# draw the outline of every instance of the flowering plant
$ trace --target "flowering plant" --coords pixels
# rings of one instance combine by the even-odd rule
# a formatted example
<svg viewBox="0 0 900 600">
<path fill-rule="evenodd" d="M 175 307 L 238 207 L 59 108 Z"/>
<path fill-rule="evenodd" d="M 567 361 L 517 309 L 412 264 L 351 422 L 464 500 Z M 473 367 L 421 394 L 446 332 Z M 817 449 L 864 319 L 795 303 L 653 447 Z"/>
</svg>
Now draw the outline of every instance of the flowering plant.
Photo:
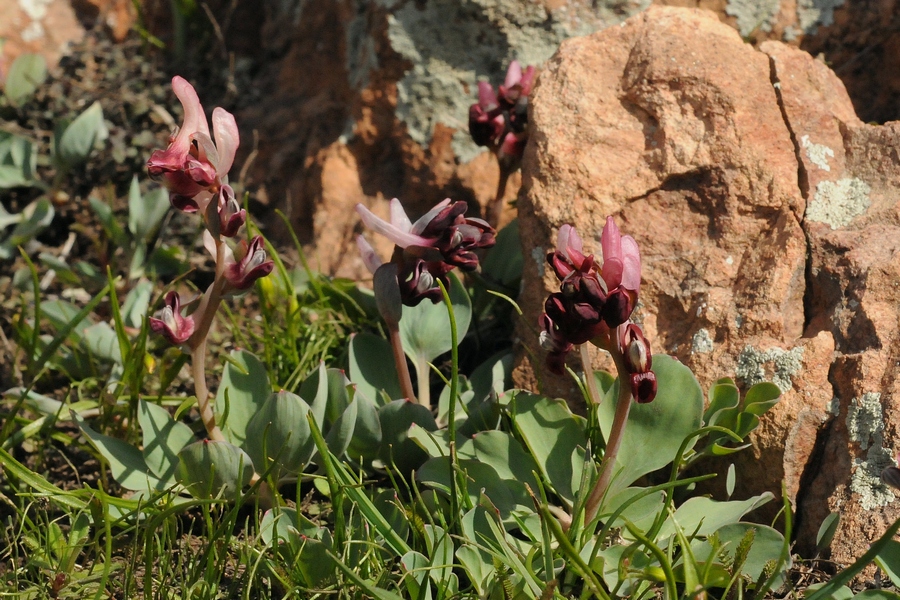
<svg viewBox="0 0 900 600">
<path fill-rule="evenodd" d="M 172 207 L 187 213 L 199 212 L 205 221 L 204 245 L 216 263 L 215 278 L 201 298 L 197 307 L 190 316 L 181 315 L 182 303 L 178 293 L 173 290 L 166 295 L 164 308 L 149 320 L 151 329 L 161 334 L 171 343 L 185 346 L 191 356 L 199 409 L 210 439 L 220 441 L 224 439 L 210 404 L 205 374 L 206 340 L 215 314 L 223 298 L 248 289 L 256 280 L 269 274 L 275 266 L 268 258 L 261 236 L 257 235 L 248 243 L 242 240 L 237 247 L 237 254 L 224 239 L 236 237 L 247 219 L 246 209 L 241 208 L 228 181 L 228 173 L 232 166 L 239 143 L 239 132 L 233 115 L 218 106 L 212 114 L 213 143 L 205 112 L 192 85 L 177 75 L 172 81 L 173 90 L 184 108 L 184 124 L 171 136 L 168 148 L 153 152 L 147 165 L 150 175 L 161 180 L 168 190 Z"/>
<path fill-rule="evenodd" d="M 468 206 L 466 202 L 445 199 L 413 223 L 406 214 L 399 200 L 395 198 L 390 202 L 390 222 L 384 221 L 360 203 L 356 207 L 362 221 L 370 229 L 385 236 L 396 245 L 388 263 L 382 263 L 372 247 L 362 235 L 358 236 L 357 241 L 364 263 L 373 274 L 376 302 L 388 328 L 396 367 L 404 395 L 411 400 L 416 400 L 406 361 L 399 325 L 402 315 L 402 306 L 416 307 L 426 298 L 433 303 L 439 301 L 450 286 L 448 275 L 455 266 L 467 272 L 477 269 L 479 262 L 477 251 L 492 247 L 495 243 L 495 230 L 484 220 L 465 216 Z M 421 373 L 419 399 L 428 404 Z"/>
<path fill-rule="evenodd" d="M 489 148 L 496 157 L 500 168 L 500 177 L 494 201 L 490 208 L 488 221 L 496 226 L 498 222 L 508 177 L 521 167 L 521 162 L 528 136 L 528 99 L 534 84 L 536 73 L 535 66 L 529 66 L 523 71 L 519 62 L 514 60 L 509 65 L 504 82 L 496 91 L 489 82 L 484 81 L 478 82 L 478 102 L 470 106 L 468 124 L 471 137 L 477 145 Z"/>
</svg>

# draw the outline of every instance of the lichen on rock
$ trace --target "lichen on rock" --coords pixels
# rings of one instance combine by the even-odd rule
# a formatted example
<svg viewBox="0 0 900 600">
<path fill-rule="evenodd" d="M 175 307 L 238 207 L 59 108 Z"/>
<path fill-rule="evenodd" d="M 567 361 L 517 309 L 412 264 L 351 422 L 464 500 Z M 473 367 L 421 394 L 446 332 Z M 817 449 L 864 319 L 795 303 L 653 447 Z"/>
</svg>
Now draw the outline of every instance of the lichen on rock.
<svg viewBox="0 0 900 600">
<path fill-rule="evenodd" d="M 784 393 L 792 388 L 792 376 L 799 371 L 802 365 L 803 348 L 798 346 L 788 351 L 776 347 L 761 351 L 748 344 L 739 355 L 735 372 L 738 378 L 742 380 L 748 387 L 769 379 Z M 770 365 L 770 369 L 765 368 Z"/>
<path fill-rule="evenodd" d="M 822 181 L 817 185 L 815 194 L 813 199 L 807 207 L 805 216 L 807 220 L 816 222 L 827 223 L 833 230 L 850 224 L 854 218 L 866 212 L 871 204 L 869 195 L 871 191 L 870 186 L 860 179 L 854 177 L 840 179 L 836 181 Z"/>
</svg>

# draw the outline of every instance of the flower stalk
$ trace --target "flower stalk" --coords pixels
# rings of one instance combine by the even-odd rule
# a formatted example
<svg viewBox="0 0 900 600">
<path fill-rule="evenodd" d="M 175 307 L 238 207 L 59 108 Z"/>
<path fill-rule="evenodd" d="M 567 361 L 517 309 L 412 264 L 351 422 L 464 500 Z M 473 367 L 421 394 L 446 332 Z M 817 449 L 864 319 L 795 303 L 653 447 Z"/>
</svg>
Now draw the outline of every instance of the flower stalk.
<svg viewBox="0 0 900 600">
<path fill-rule="evenodd" d="M 167 293 L 164 308 L 149 319 L 151 330 L 162 335 L 171 343 L 181 347 L 191 356 L 191 368 L 200 416 L 210 439 L 218 442 L 225 439 L 215 417 L 206 378 L 207 340 L 214 318 L 223 299 L 246 290 L 258 279 L 269 274 L 274 269 L 274 261 L 268 260 L 260 235 L 249 242 L 241 241 L 234 251 L 224 239 L 237 237 L 246 220 L 246 210 L 241 208 L 227 179 L 239 144 L 239 133 L 233 116 L 222 108 L 216 108 L 212 114 L 212 139 L 204 110 L 194 89 L 185 79 L 175 76 L 171 84 L 184 109 L 184 120 L 181 128 L 174 133 L 167 148 L 153 152 L 147 165 L 150 174 L 163 182 L 169 191 L 172 207 L 187 213 L 199 213 L 205 222 L 204 245 L 216 262 L 214 280 L 203 294 L 195 311 L 189 315 L 182 315 L 179 295 L 175 291 Z"/>
</svg>

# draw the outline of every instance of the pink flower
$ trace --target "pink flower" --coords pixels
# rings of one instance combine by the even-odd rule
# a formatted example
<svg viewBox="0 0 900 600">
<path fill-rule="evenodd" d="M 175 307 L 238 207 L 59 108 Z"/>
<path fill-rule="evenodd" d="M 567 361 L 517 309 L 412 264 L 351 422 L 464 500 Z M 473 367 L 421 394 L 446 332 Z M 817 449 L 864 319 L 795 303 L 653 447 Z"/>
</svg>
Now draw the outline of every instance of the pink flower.
<svg viewBox="0 0 900 600">
<path fill-rule="evenodd" d="M 489 147 L 497 156 L 502 168 L 507 172 L 512 172 L 519 167 L 528 136 L 527 127 L 527 117 L 528 97 L 532 89 L 536 72 L 534 66 L 529 66 L 524 73 L 518 61 L 512 61 L 509 66 L 504 84 L 499 87 L 499 95 L 488 82 L 478 82 L 478 102 L 469 108 L 469 129 L 471 137 L 477 145 Z"/>
<path fill-rule="evenodd" d="M 152 331 L 161 334 L 171 343 L 177 346 L 186 342 L 194 332 L 194 321 L 192 317 L 183 317 L 180 312 L 180 297 L 176 292 L 170 291 L 165 298 L 165 306 L 152 317 L 149 317 L 149 324 Z"/>
<path fill-rule="evenodd" d="M 536 72 L 534 66 L 529 66 L 523 74 L 520 63 L 514 59 L 510 64 L 508 68 L 504 84 L 499 87 L 499 94 L 501 98 L 510 104 L 514 104 L 518 101 L 520 97 L 528 96 L 532 89 Z"/>
<path fill-rule="evenodd" d="M 495 244 L 494 229 L 481 219 L 464 217 L 468 204 L 462 201 L 452 202 L 448 197 L 412 224 L 398 200 L 391 200 L 389 223 L 378 217 L 362 204 L 358 204 L 356 208 L 364 224 L 370 229 L 383 235 L 408 254 L 429 262 L 442 262 L 468 270 L 474 270 L 479 263 L 474 250 L 491 247 Z"/>
<path fill-rule="evenodd" d="M 572 346 L 584 343 L 606 333 L 628 321 L 637 301 L 640 282 L 640 256 L 636 242 L 629 236 L 622 236 L 611 217 L 607 221 L 601 237 L 604 259 L 602 265 L 598 265 L 593 255 L 584 255 L 583 243 L 575 228 L 567 224 L 560 227 L 556 250 L 547 256 L 548 263 L 560 281 L 560 291 L 550 294 L 545 303 L 545 314 L 541 317 L 542 346 L 549 351 L 548 364 L 553 371 L 559 373 L 563 368 L 565 356 Z M 649 378 L 643 371 L 635 371 L 643 381 Z M 649 391 L 645 386 L 641 397 L 649 397 Z M 630 351 L 641 350 L 639 345 L 631 345 Z"/>
<path fill-rule="evenodd" d="M 150 175 L 156 178 L 161 178 L 170 192 L 173 206 L 186 212 L 204 211 L 209 201 L 227 181 L 227 174 L 232 165 L 239 142 L 239 133 L 233 116 L 222 108 L 215 108 L 212 117 L 212 125 L 215 144 L 211 138 L 205 112 L 193 87 L 183 78 L 177 76 L 172 79 L 172 87 L 184 110 L 184 120 L 181 128 L 171 137 L 169 146 L 164 150 L 155 150 L 147 164 Z"/>
<path fill-rule="evenodd" d="M 258 235 L 248 243 L 242 239 L 235 252 L 223 241 L 218 242 L 224 246 L 225 277 L 228 283 L 225 293 L 247 290 L 258 279 L 271 273 L 274 268 L 274 262 L 268 259 L 262 236 Z M 208 252 L 216 259 L 217 253 L 216 242 L 209 231 L 204 231 L 204 245 Z"/>
</svg>

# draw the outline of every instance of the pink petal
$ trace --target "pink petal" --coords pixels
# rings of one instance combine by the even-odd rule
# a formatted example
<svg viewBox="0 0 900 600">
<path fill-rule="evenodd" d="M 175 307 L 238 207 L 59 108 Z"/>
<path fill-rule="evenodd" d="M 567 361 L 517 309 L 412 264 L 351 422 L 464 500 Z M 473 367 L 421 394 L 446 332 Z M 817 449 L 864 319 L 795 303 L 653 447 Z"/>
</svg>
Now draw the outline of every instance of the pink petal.
<svg viewBox="0 0 900 600">
<path fill-rule="evenodd" d="M 369 272 L 374 274 L 377 269 L 382 265 L 382 262 L 374 250 L 374 249 L 362 235 L 358 235 L 357 238 L 357 245 L 364 263 Z"/>
<path fill-rule="evenodd" d="M 616 287 L 621 283 L 622 272 L 623 268 L 621 235 L 612 217 L 608 217 L 601 235 L 601 243 L 604 263 L 603 264 L 602 275 L 611 290 Z"/>
<path fill-rule="evenodd" d="M 420 245 L 429 246 L 433 241 L 410 233 L 399 228 L 389 223 L 378 217 L 362 204 L 357 204 L 356 209 L 365 226 L 377 233 L 382 234 L 398 246 L 404 248 L 414 245 Z"/>
<path fill-rule="evenodd" d="M 395 198 L 390 201 L 390 218 L 391 224 L 400 229 L 409 232 L 412 228 L 412 224 L 403 207 L 399 199 Z"/>
<path fill-rule="evenodd" d="M 522 76 L 521 65 L 517 60 L 513 60 L 509 65 L 504 84 L 504 87 L 508 89 L 521 82 Z"/>
<path fill-rule="evenodd" d="M 479 99 L 478 106 L 486 112 L 496 109 L 499 103 L 495 90 L 489 82 L 483 81 L 478 82 L 478 97 Z"/>
<path fill-rule="evenodd" d="M 525 96 L 529 95 L 532 89 L 534 82 L 535 75 L 536 71 L 534 66 L 528 66 L 525 72 L 522 76 L 520 81 L 521 93 L 524 97 Z"/>
<path fill-rule="evenodd" d="M 173 91 L 183 106 L 184 114 L 184 122 L 173 144 L 181 143 L 185 144 L 190 136 L 198 131 L 209 135 L 209 131 L 204 110 L 192 85 L 186 80 L 179 76 L 174 76 L 172 82 Z"/>
<path fill-rule="evenodd" d="M 576 268 L 580 268 L 580 264 L 576 264 L 573 259 L 577 257 L 583 257 L 583 244 L 582 240 L 574 227 L 568 224 L 564 224 L 559 230 L 557 244 L 557 251 L 564 256 L 565 256 L 574 264 Z M 569 250 L 575 250 L 578 254 L 574 254 Z"/>
<path fill-rule="evenodd" d="M 212 121 L 218 155 L 217 174 L 221 177 L 225 176 L 232 167 L 236 151 L 239 145 L 239 132 L 233 115 L 225 110 L 217 107 L 213 112 L 212 117 Z"/>
<path fill-rule="evenodd" d="M 639 249 L 636 241 L 630 236 L 622 236 L 623 270 L 621 284 L 626 290 L 635 291 L 639 290 L 641 279 L 641 262 Z"/>
</svg>

